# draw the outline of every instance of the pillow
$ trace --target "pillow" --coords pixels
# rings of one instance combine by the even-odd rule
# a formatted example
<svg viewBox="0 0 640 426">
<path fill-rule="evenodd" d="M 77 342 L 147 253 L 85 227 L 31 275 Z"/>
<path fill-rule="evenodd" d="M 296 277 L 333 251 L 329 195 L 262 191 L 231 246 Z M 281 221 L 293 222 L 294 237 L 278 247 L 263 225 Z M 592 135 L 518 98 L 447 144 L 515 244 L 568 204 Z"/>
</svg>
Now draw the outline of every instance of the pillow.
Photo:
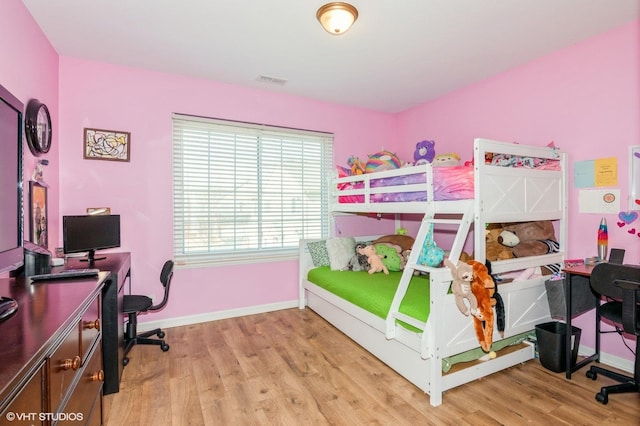
<svg viewBox="0 0 640 426">
<path fill-rule="evenodd" d="M 339 238 L 331 238 L 326 240 L 326 246 L 329 258 L 330 270 L 345 270 L 349 269 L 349 264 L 351 259 L 355 254 L 355 239 L 352 237 L 341 237 Z"/>
<path fill-rule="evenodd" d="M 307 245 L 313 263 L 315 267 L 328 266 L 330 262 L 325 239 L 320 241 L 308 242 Z"/>
</svg>

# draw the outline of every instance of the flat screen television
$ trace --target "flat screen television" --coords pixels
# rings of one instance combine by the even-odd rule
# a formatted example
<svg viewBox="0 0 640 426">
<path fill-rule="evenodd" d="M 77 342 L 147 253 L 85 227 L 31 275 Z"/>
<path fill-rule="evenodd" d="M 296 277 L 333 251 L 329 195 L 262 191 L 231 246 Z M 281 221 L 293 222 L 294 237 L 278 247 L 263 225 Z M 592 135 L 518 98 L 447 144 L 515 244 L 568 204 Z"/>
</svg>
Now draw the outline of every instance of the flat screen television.
<svg viewBox="0 0 640 426">
<path fill-rule="evenodd" d="M 98 250 L 120 247 L 120 215 L 76 215 L 74 216 L 63 216 L 63 249 L 65 254 L 69 254 L 86 252 L 87 256 L 84 260 L 93 265 L 96 260 L 106 259 L 103 257 L 95 257 L 95 252 Z"/>
<path fill-rule="evenodd" d="M 23 265 L 24 254 L 23 247 L 23 204 L 22 185 L 23 163 L 22 150 L 23 142 L 22 131 L 23 109 L 24 105 L 0 84 L 0 272 L 11 271 L 18 269 Z"/>
</svg>

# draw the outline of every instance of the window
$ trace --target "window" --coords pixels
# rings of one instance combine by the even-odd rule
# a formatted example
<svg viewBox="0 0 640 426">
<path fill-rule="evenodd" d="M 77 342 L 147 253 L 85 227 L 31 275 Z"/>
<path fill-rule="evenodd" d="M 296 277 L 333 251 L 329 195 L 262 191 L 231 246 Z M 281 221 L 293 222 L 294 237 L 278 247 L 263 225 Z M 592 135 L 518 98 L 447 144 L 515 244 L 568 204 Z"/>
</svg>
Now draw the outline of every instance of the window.
<svg viewBox="0 0 640 426">
<path fill-rule="evenodd" d="M 173 114 L 174 232 L 174 254 L 177 264 L 196 266 L 292 259 L 296 256 L 300 238 L 326 238 L 329 229 L 328 206 L 328 176 L 331 169 L 333 136 L 331 134 Z"/>
</svg>

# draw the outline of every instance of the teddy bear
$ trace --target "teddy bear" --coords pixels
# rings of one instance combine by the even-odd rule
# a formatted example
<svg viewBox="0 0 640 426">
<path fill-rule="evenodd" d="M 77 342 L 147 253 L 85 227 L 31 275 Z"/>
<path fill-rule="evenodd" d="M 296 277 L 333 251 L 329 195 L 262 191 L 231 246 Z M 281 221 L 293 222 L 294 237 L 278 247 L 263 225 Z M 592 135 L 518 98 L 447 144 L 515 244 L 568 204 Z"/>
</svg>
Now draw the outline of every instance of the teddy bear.
<svg viewBox="0 0 640 426">
<path fill-rule="evenodd" d="M 551 221 L 546 220 L 544 221 L 535 221 L 504 224 L 504 229 L 499 238 L 500 243 L 512 249 L 513 256 L 518 258 L 522 257 L 542 255 L 559 252 L 559 245 L 556 240 L 554 227 Z M 560 268 L 559 264 L 541 266 L 541 275 L 549 275 L 559 272 Z"/>
<path fill-rule="evenodd" d="M 435 141 L 431 140 L 424 140 L 417 143 L 414 153 L 414 164 L 419 165 L 428 163 L 432 163 L 432 162 L 436 155 L 435 150 Z"/>
<path fill-rule="evenodd" d="M 361 254 L 367 256 L 367 260 L 370 265 L 370 267 L 367 273 L 372 274 L 378 272 L 383 272 L 388 275 L 389 271 L 382 261 L 382 256 L 376 253 L 376 249 L 374 245 L 369 244 L 362 248 L 358 249 L 358 254 Z"/>
<path fill-rule="evenodd" d="M 490 261 L 503 260 L 510 259 L 514 257 L 511 247 L 501 244 L 500 240 L 500 236 L 504 229 L 498 224 L 489 224 L 485 230 L 485 258 Z"/>
<path fill-rule="evenodd" d="M 482 349 L 485 353 L 490 353 L 492 344 L 494 324 L 494 315 L 493 308 L 497 302 L 494 297 L 495 289 L 495 282 L 489 273 L 487 267 L 483 264 L 475 260 L 471 260 L 466 263 L 472 267 L 473 275 L 473 279 L 471 282 L 471 290 L 477 300 L 479 313 L 481 314 L 481 319 L 474 315 L 473 319 L 475 332 Z"/>
<path fill-rule="evenodd" d="M 478 305 L 477 300 L 471 289 L 471 282 L 473 279 L 473 271 L 472 266 L 459 260 L 457 266 L 446 257 L 443 264 L 450 269 L 453 278 L 451 286 L 451 290 L 454 295 L 456 305 L 460 312 L 466 316 L 473 315 L 482 320 L 482 315 L 478 310 Z"/>
</svg>

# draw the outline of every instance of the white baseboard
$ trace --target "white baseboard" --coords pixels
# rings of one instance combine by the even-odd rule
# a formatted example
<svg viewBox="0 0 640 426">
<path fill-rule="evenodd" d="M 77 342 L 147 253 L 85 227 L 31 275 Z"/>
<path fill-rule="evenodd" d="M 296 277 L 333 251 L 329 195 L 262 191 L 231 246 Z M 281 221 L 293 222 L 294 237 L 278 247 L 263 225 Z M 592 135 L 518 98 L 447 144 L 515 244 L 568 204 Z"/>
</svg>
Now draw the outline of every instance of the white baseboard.
<svg viewBox="0 0 640 426">
<path fill-rule="evenodd" d="M 618 356 L 609 354 L 601 351 L 600 356 L 600 363 L 622 370 L 631 374 L 633 374 L 634 368 L 634 362 L 631 360 L 625 359 Z M 580 345 L 577 353 L 581 356 L 587 356 L 592 355 L 595 351 L 595 349 L 584 345 Z M 584 367 L 586 372 L 589 365 Z"/>
<path fill-rule="evenodd" d="M 142 322 L 138 323 L 138 332 L 143 332 L 159 328 L 164 329 L 174 327 L 194 324 L 231 318 L 293 308 L 298 308 L 298 299 L 290 301 L 282 302 L 271 304 L 254 306 L 223 311 L 172 318 L 154 321 Z"/>
</svg>

